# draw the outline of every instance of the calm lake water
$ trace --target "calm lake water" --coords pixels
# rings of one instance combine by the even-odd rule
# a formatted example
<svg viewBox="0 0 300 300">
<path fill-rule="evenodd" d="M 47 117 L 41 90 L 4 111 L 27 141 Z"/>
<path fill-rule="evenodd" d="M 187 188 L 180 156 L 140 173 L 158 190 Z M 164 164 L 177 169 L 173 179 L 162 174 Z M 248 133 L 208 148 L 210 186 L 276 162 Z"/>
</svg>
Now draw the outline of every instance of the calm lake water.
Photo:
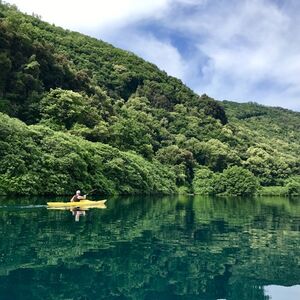
<svg viewBox="0 0 300 300">
<path fill-rule="evenodd" d="M 122 197 L 108 200 L 106 209 L 91 209 L 85 212 L 72 212 L 68 210 L 47 210 L 45 206 L 46 199 L 0 199 L 0 299 L 180 299 L 232 299 L 237 300 L 248 299 L 285 299 L 289 300 L 300 299 L 300 199 L 271 198 L 249 199 L 225 199 L 183 196 L 175 197 L 138 197 L 130 198 Z"/>
</svg>

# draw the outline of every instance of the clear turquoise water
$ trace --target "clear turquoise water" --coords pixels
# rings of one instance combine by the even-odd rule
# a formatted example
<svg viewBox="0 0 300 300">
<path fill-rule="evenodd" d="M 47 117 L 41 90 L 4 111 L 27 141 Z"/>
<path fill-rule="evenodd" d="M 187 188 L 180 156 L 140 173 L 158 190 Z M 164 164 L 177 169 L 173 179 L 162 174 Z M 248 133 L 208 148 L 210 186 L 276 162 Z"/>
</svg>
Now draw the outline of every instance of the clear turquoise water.
<svg viewBox="0 0 300 300">
<path fill-rule="evenodd" d="M 122 197 L 108 200 L 106 209 L 92 209 L 80 214 L 79 221 L 75 221 L 75 217 L 70 210 L 60 211 L 47 210 L 44 205 L 47 199 L 0 199 L 0 299 L 232 299 L 236 300 L 247 299 L 300 299 L 300 199 L 271 198 L 249 199 L 224 199 L 182 196 L 178 197 L 139 197 L 130 198 Z"/>
</svg>

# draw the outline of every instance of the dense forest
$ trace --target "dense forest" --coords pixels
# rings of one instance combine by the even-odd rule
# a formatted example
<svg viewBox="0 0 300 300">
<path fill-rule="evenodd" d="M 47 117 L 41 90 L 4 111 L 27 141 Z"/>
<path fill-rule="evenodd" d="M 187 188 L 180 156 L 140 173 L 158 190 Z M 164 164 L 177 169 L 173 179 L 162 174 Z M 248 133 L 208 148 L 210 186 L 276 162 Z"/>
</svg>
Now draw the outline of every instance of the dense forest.
<svg viewBox="0 0 300 300">
<path fill-rule="evenodd" d="M 192 192 L 202 194 L 231 194 L 236 195 L 262 193 L 268 193 L 289 195 L 300 194 L 300 113 L 278 108 L 265 107 L 254 103 L 240 104 L 227 101 L 217 101 L 206 95 L 199 96 L 177 79 L 169 76 L 154 65 L 143 60 L 132 53 L 114 47 L 102 41 L 43 22 L 36 16 L 29 16 L 18 11 L 16 7 L 0 2 L 0 194 L 69 194 L 79 187 L 85 191 L 92 190 L 102 194 L 163 193 Z"/>
</svg>

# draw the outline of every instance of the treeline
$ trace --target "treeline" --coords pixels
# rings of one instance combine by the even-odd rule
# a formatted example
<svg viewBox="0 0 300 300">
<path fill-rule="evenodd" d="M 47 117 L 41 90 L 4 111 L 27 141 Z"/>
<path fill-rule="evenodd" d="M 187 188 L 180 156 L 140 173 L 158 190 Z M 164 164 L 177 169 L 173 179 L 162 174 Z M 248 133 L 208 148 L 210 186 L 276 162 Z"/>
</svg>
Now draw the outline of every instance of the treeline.
<svg viewBox="0 0 300 300">
<path fill-rule="evenodd" d="M 13 6 L 0 3 L 0 111 L 7 115 L 21 120 L 31 127 L 1 115 L 1 135 L 6 144 L 0 148 L 3 180 L 1 184 L 0 193 L 34 193 L 26 187 L 37 182 L 43 182 L 39 175 L 29 172 L 35 163 L 37 167 L 44 162 L 34 157 L 35 149 L 41 147 L 41 157 L 45 148 L 42 144 L 34 144 L 21 159 L 26 168 L 20 169 L 17 163 L 11 166 L 11 150 L 18 156 L 28 133 L 35 129 L 39 134 L 56 138 L 57 152 L 53 164 L 43 165 L 46 172 L 69 177 L 66 181 L 55 179 L 57 184 L 50 188 L 41 185 L 37 193 L 67 193 L 79 186 L 96 188 L 103 193 L 120 192 L 124 193 L 141 192 L 170 192 L 183 191 L 218 194 L 254 194 L 260 186 L 284 186 L 289 178 L 299 182 L 295 176 L 300 174 L 299 151 L 299 135 L 295 132 L 299 127 L 299 114 L 285 111 L 284 118 L 289 118 L 289 114 L 295 116 L 289 120 L 289 135 L 284 135 L 283 123 L 271 118 L 275 111 L 257 105 L 254 111 L 243 106 L 237 109 L 228 102 L 220 103 L 206 95 L 198 96 L 181 82 L 131 53 L 115 48 L 104 42 L 48 24 L 35 17 L 22 14 Z M 153 183 L 162 175 L 163 188 L 149 183 L 144 186 L 143 181 L 153 171 L 145 171 L 142 177 L 137 176 L 132 182 L 130 176 L 124 178 L 126 184 L 116 176 L 106 177 L 111 171 L 103 166 L 106 153 L 117 160 L 122 156 L 136 160 L 135 166 L 145 166 L 158 171 Z M 60 160 L 59 151 L 63 152 L 67 143 L 73 146 L 68 151 L 75 156 L 83 151 L 78 145 L 107 149 L 86 165 L 95 165 L 90 173 L 90 166 L 82 173 L 78 167 L 78 179 L 63 162 L 60 167 L 54 162 Z M 245 182 L 245 189 L 240 185 L 232 188 L 219 183 L 231 180 L 236 175 L 241 182 Z M 208 188 L 200 188 L 204 174 L 215 182 Z M 11 131 L 9 139 L 4 133 L 8 123 L 17 128 Z M 269 119 L 261 123 L 247 121 L 254 117 L 264 119 L 267 114 Z M 267 134 L 270 127 L 274 128 L 271 141 Z M 97 178 L 96 173 L 103 174 L 106 179 Z M 277 116 L 283 116 L 280 110 L 276 110 Z M 252 188 L 246 187 L 250 179 Z M 24 185 L 26 175 L 29 183 Z M 245 114 L 238 117 L 237 112 Z M 41 138 L 45 145 L 47 139 Z"/>
</svg>

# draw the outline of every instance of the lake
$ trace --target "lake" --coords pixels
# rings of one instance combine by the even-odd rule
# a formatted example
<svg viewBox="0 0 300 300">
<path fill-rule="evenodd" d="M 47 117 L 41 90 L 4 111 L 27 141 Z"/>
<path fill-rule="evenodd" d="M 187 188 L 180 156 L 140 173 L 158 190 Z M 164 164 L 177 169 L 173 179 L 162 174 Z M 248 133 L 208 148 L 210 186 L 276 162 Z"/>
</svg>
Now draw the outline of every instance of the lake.
<svg viewBox="0 0 300 300">
<path fill-rule="evenodd" d="M 90 209 L 86 211 L 48 210 L 45 206 L 47 199 L 21 198 L 0 198 L 0 299 L 154 299 L 232 299 L 236 300 L 267 299 L 300 299 L 300 199 L 270 198 L 247 199 L 198 197 L 190 196 L 161 197 L 157 196 L 108 198 L 106 209 Z"/>
</svg>

